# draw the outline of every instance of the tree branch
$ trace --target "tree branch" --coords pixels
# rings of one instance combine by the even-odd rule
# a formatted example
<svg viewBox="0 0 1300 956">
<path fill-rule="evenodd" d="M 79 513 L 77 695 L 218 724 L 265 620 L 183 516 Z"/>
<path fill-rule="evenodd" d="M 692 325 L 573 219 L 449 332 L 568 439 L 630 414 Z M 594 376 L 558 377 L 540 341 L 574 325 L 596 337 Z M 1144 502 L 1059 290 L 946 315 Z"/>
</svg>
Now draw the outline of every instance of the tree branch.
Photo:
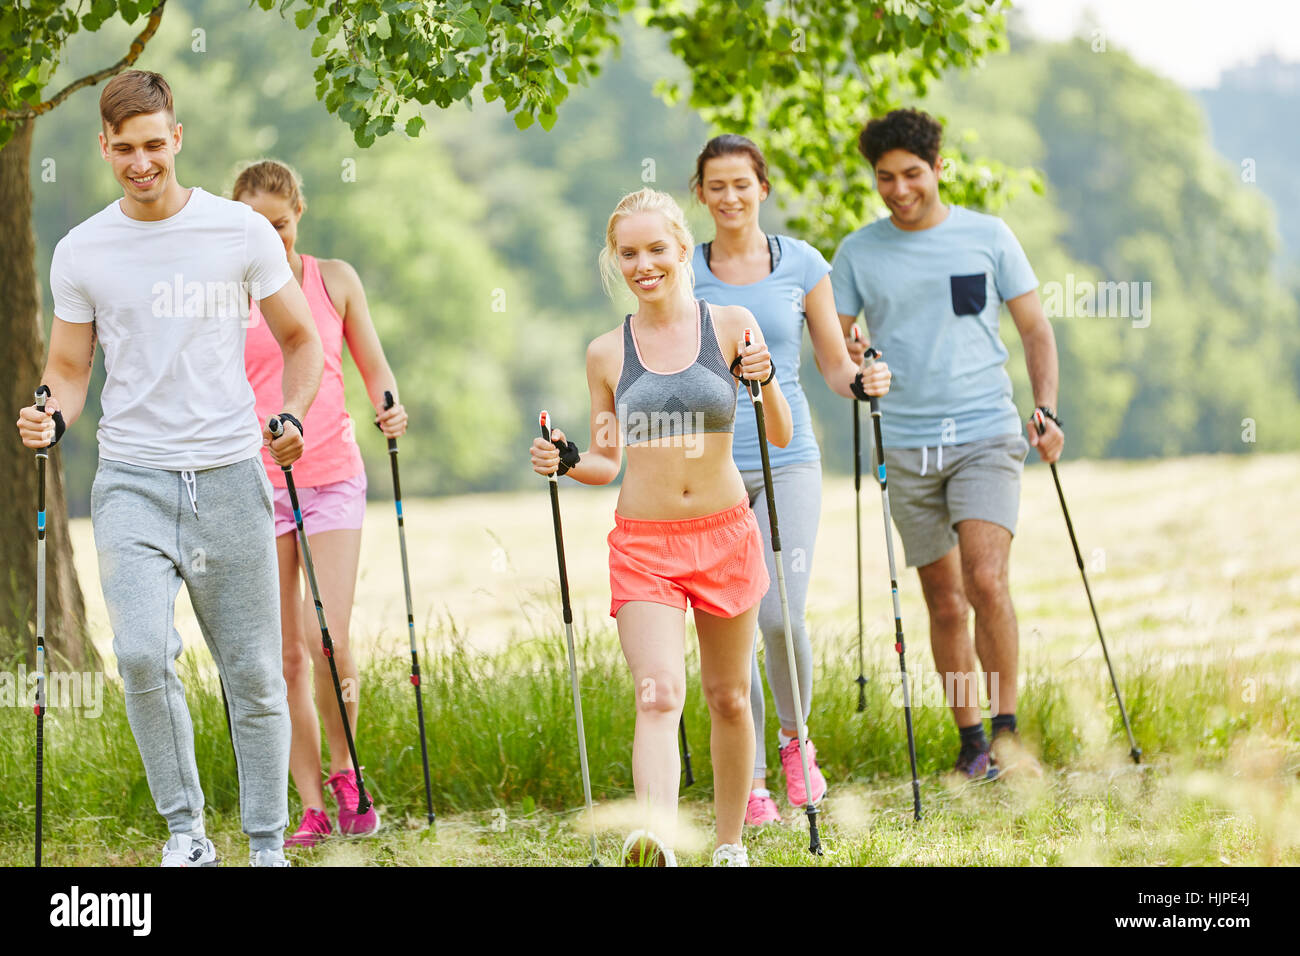
<svg viewBox="0 0 1300 956">
<path fill-rule="evenodd" d="M 81 78 L 70 84 L 49 100 L 21 110 L 0 110 L 0 123 L 34 118 L 53 109 L 73 93 L 86 86 L 93 85 L 118 73 L 132 65 L 139 57 L 159 26 L 167 0 L 160 0 L 149 14 L 149 19 L 141 33 L 134 39 L 126 55 L 116 63 L 99 71 Z"/>
</svg>

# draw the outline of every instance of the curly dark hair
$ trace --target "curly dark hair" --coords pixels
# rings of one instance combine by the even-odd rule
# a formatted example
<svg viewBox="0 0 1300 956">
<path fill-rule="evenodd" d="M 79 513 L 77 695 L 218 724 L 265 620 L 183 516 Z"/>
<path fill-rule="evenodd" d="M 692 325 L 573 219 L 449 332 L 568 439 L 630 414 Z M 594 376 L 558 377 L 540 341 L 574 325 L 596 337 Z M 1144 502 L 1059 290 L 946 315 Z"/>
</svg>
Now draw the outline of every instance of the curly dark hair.
<svg viewBox="0 0 1300 956">
<path fill-rule="evenodd" d="M 874 169 L 881 156 L 894 149 L 902 149 L 921 158 L 932 166 L 936 163 L 942 143 L 943 126 L 926 112 L 910 108 L 893 110 L 885 116 L 872 119 L 865 125 L 860 134 L 858 144 L 860 151 Z"/>
</svg>

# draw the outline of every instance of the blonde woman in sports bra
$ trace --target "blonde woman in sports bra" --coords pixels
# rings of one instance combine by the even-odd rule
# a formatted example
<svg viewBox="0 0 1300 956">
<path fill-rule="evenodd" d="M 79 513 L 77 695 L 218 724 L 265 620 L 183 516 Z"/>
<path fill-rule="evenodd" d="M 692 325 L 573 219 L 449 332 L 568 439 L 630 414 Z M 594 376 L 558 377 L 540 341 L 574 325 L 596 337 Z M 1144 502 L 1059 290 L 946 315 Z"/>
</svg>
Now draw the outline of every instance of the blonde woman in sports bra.
<svg viewBox="0 0 1300 956">
<path fill-rule="evenodd" d="M 609 538 L 611 610 L 633 679 L 637 711 L 633 749 L 633 779 L 638 802 L 657 830 L 636 830 L 623 847 L 624 862 L 634 865 L 676 865 L 672 847 L 680 769 L 677 730 L 685 695 L 685 614 L 690 604 L 698 633 L 702 686 L 710 713 L 716 823 L 715 865 L 748 865 L 741 838 L 755 750 L 749 695 L 751 662 L 758 604 L 769 585 L 761 534 L 731 452 L 738 377 L 762 381 L 768 440 L 783 447 L 793 435 L 790 410 L 773 375 L 768 351 L 753 315 L 741 306 L 713 306 L 693 297 L 692 238 L 679 205 L 666 193 L 645 188 L 622 198 L 609 221 L 599 263 L 607 291 L 613 292 L 620 278 L 637 298 L 637 311 L 587 347 L 587 374 L 591 399 L 591 446 L 583 453 L 556 428 L 550 443 L 538 437 L 531 447 L 532 466 L 541 476 L 559 471 L 587 485 L 609 484 L 619 475 L 625 445 L 628 461 Z M 751 345 L 744 346 L 744 330 L 751 329 Z"/>
</svg>

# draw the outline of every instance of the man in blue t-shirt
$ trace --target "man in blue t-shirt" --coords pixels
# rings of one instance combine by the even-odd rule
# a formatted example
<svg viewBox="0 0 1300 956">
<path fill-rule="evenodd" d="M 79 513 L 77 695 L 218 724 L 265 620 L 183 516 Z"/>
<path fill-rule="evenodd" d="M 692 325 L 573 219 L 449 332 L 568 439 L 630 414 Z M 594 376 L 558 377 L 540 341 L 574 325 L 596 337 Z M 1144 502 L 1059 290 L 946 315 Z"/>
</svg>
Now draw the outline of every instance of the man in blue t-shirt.
<svg viewBox="0 0 1300 956">
<path fill-rule="evenodd" d="M 860 135 L 858 147 L 871 166 L 890 215 L 856 231 L 843 240 L 832 261 L 832 287 L 846 336 L 860 313 L 865 316 L 871 344 L 887 357 L 893 373 L 891 391 L 879 400 L 892 515 L 901 535 L 907 565 L 917 567 L 930 618 L 932 651 L 962 740 L 956 770 L 969 779 L 986 779 L 1013 770 L 1041 774 L 1036 761 L 1021 747 L 1016 731 L 1018 627 L 1008 585 L 1009 552 L 1018 512 L 1020 479 L 1029 444 L 1049 463 L 1059 459 L 1065 439 L 1054 411 L 1059 386 L 1055 338 L 1036 291 L 1038 282 L 1018 241 L 1002 220 L 939 201 L 942 126 L 927 114 L 909 108 L 869 121 Z M 1005 301 L 1022 340 L 1035 403 L 1047 417 L 1043 436 L 1029 425 L 1026 445 L 1005 367 L 1009 355 L 999 336 L 999 312 Z M 992 712 L 992 744 L 986 739 L 980 713 L 976 654 L 984 671 Z M 976 614 L 973 646 L 967 623 L 972 605 Z M 866 345 L 849 342 L 855 360 Z"/>
</svg>

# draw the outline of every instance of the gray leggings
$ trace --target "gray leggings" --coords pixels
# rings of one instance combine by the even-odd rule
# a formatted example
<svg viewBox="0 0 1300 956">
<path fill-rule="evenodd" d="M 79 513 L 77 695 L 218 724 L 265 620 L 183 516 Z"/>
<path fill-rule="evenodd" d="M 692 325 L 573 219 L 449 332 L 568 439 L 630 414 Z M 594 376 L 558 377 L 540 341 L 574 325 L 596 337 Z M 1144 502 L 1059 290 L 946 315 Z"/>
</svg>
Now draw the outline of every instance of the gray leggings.
<svg viewBox="0 0 1300 956">
<path fill-rule="evenodd" d="M 803 711 L 802 720 L 796 720 L 788 667 L 783 619 L 774 556 L 771 548 L 770 525 L 762 470 L 740 472 L 764 538 L 764 552 L 771 584 L 760 605 L 758 625 L 764 641 L 767 678 L 782 726 L 797 726 L 807 721 L 811 709 L 812 687 L 812 652 L 805 621 L 805 605 L 821 506 L 821 461 L 815 461 L 772 468 L 773 489 L 778 515 L 787 595 Z M 762 681 L 758 667 L 756 641 L 751 677 L 751 705 L 755 728 L 755 777 L 762 776 L 766 770 L 764 738 L 765 707 Z"/>
<path fill-rule="evenodd" d="M 259 456 L 232 465 L 193 472 L 167 471 L 100 459 L 92 491 L 92 520 L 104 594 L 114 635 L 113 646 L 125 691 L 126 711 L 157 809 L 166 818 L 170 832 L 204 836 L 204 799 L 195 762 L 193 726 L 175 664 L 183 645 L 173 622 L 175 597 L 184 581 L 209 650 L 217 665 L 228 698 L 239 785 L 241 820 L 253 850 L 280 848 L 288 821 L 287 786 L 290 726 L 282 668 L 277 573 L 270 487 Z"/>
</svg>

